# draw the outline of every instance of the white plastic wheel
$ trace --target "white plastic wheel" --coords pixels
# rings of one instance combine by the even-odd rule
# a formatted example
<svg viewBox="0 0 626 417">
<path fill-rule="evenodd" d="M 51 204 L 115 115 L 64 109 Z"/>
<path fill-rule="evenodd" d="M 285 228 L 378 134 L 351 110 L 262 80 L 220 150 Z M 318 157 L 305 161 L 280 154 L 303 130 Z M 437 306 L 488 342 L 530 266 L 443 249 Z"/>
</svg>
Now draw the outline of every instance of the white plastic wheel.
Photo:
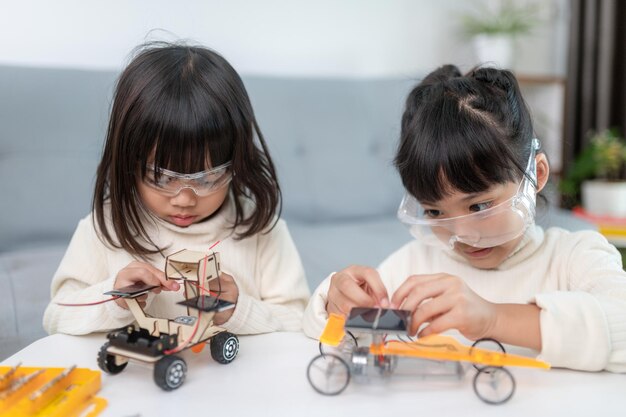
<svg viewBox="0 0 626 417">
<path fill-rule="evenodd" d="M 486 403 L 495 405 L 507 402 L 513 395 L 516 387 L 514 379 L 512 375 L 507 369 L 498 367 L 485 367 L 477 372 L 473 381 L 473 387 L 476 394 L 480 399 Z"/>
<path fill-rule="evenodd" d="M 325 395 L 337 395 L 343 391 L 348 385 L 350 378 L 350 371 L 346 362 L 338 356 L 331 354 L 323 354 L 315 357 L 309 364 L 307 370 L 307 377 L 312 387 L 318 392 Z"/>
</svg>

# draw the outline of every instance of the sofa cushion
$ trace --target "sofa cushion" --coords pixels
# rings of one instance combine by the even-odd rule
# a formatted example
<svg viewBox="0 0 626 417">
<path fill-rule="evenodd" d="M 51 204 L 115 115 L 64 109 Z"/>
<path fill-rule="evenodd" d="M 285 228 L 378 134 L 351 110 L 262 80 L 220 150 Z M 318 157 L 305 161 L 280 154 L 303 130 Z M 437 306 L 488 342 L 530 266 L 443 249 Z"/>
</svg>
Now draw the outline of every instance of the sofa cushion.
<svg viewBox="0 0 626 417">
<path fill-rule="evenodd" d="M 46 335 L 42 325 L 43 313 L 50 299 L 50 285 L 51 279 L 59 264 L 66 249 L 66 244 L 58 244 L 43 248 L 28 250 L 19 250 L 7 252 L 0 254 L 0 289 L 4 295 L 3 300 L 0 304 L 0 333 L 0 360 L 13 353 L 16 349 L 26 345 Z"/>
</svg>

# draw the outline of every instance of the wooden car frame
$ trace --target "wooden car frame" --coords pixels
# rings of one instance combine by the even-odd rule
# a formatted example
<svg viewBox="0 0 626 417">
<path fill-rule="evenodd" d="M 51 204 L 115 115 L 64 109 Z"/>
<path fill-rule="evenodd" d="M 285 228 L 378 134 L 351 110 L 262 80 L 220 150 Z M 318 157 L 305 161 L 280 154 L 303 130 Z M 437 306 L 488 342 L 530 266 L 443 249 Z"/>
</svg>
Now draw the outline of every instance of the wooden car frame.
<svg viewBox="0 0 626 417">
<path fill-rule="evenodd" d="M 98 365 L 104 371 L 110 374 L 116 374 L 124 370 L 130 359 L 154 364 L 154 380 L 157 385 L 167 391 L 180 387 L 186 378 L 187 368 L 185 360 L 176 354 L 188 348 L 197 354 L 209 343 L 213 359 L 222 364 L 230 363 L 238 354 L 239 344 L 237 336 L 214 324 L 213 320 L 215 313 L 234 307 L 233 303 L 220 299 L 221 289 L 216 292 L 209 291 L 209 282 L 220 279 L 219 253 L 213 252 L 209 254 L 185 249 L 166 257 L 165 267 L 166 279 L 183 281 L 185 300 L 178 303 L 187 307 L 187 315 L 174 318 L 158 318 L 147 315 L 137 298 L 157 287 L 139 284 L 107 292 L 106 294 L 124 298 L 137 323 L 128 327 L 111 332 L 107 336 L 109 340 L 101 348 L 98 354 Z"/>
</svg>

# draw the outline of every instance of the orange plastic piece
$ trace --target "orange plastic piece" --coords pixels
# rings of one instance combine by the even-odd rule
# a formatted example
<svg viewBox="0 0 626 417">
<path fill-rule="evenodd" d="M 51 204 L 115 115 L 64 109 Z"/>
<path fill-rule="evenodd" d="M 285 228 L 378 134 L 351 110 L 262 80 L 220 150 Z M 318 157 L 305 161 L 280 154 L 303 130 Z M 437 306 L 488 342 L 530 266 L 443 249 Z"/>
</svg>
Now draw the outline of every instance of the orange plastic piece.
<svg viewBox="0 0 626 417">
<path fill-rule="evenodd" d="M 106 400 L 95 396 L 101 386 L 101 372 L 83 368 L 66 369 L 60 368 L 45 368 L 19 367 L 14 376 L 13 384 L 20 384 L 18 380 L 31 374 L 38 375 L 14 391 L 9 388 L 0 395 L 0 416 L 20 417 L 24 416 L 53 417 L 61 417 L 80 416 L 91 417 L 99 415 L 107 404 Z M 0 367 L 0 374 L 8 370 L 8 367 Z"/>
<path fill-rule="evenodd" d="M 325 328 L 322 334 L 319 339 L 321 343 L 332 346 L 338 346 L 343 339 L 345 335 L 345 331 L 344 326 L 346 321 L 344 317 L 335 313 L 331 313 L 328 320 Z"/>
<path fill-rule="evenodd" d="M 206 343 L 199 343 L 195 345 L 194 345 L 190 348 L 192 352 L 197 353 L 203 352 L 202 351 L 206 345 Z"/>
<path fill-rule="evenodd" d="M 370 347 L 370 353 L 377 355 L 388 355 L 407 356 L 428 359 L 439 360 L 464 361 L 489 366 L 511 366 L 528 367 L 546 369 L 551 369 L 548 363 L 521 356 L 497 352 L 464 345 L 452 337 L 441 335 L 431 335 L 412 342 L 390 341 L 385 344 L 376 345 L 372 344 Z"/>
</svg>

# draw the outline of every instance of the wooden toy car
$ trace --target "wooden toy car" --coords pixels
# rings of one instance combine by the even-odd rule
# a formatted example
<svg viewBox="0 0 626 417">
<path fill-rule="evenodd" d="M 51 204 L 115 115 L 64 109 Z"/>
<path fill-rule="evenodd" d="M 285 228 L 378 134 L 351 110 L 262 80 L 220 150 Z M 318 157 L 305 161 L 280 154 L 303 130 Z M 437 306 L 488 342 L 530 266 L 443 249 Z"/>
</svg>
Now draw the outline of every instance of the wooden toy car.
<svg viewBox="0 0 626 417">
<path fill-rule="evenodd" d="M 175 253 L 166 258 L 165 272 L 167 279 L 181 280 L 184 284 L 185 300 L 178 303 L 187 307 L 187 315 L 171 319 L 150 317 L 144 311 L 136 298 L 157 287 L 142 284 L 129 286 L 105 294 L 123 297 L 138 324 L 108 333 L 109 341 L 102 346 L 98 355 L 98 365 L 104 371 L 110 374 L 117 374 L 124 370 L 130 359 L 154 364 L 154 380 L 157 385 L 168 392 L 182 386 L 186 376 L 187 366 L 183 358 L 174 354 L 188 348 L 197 353 L 208 343 L 214 360 L 222 364 L 227 364 L 234 360 L 238 352 L 239 344 L 237 336 L 212 323 L 215 313 L 228 309 L 234 308 L 234 304 L 219 298 L 221 290 L 214 292 L 209 291 L 209 281 L 219 280 L 220 272 L 219 253 L 206 254 L 185 249 Z"/>
<path fill-rule="evenodd" d="M 504 365 L 550 369 L 550 364 L 529 358 L 505 353 L 504 346 L 493 339 L 480 339 L 471 346 L 465 346 L 452 337 L 441 335 L 432 335 L 417 339 L 410 338 L 407 333 L 410 321 L 410 311 L 373 308 L 353 308 L 347 320 L 341 315 L 331 314 L 320 340 L 320 354 L 311 360 L 307 369 L 307 377 L 314 390 L 325 395 L 337 395 L 346 388 L 352 376 L 364 382 L 373 374 L 389 376 L 398 370 L 398 359 L 405 358 L 420 361 L 421 367 L 415 368 L 420 376 L 438 375 L 446 374 L 461 379 L 468 368 L 461 365 L 468 362 L 473 365 L 477 372 L 473 380 L 473 387 L 476 394 L 483 401 L 490 404 L 501 404 L 507 401 L 514 395 L 516 381 Z M 372 343 L 368 346 L 360 347 L 352 331 L 372 336 Z M 387 335 L 397 335 L 397 340 L 387 340 Z"/>
</svg>

